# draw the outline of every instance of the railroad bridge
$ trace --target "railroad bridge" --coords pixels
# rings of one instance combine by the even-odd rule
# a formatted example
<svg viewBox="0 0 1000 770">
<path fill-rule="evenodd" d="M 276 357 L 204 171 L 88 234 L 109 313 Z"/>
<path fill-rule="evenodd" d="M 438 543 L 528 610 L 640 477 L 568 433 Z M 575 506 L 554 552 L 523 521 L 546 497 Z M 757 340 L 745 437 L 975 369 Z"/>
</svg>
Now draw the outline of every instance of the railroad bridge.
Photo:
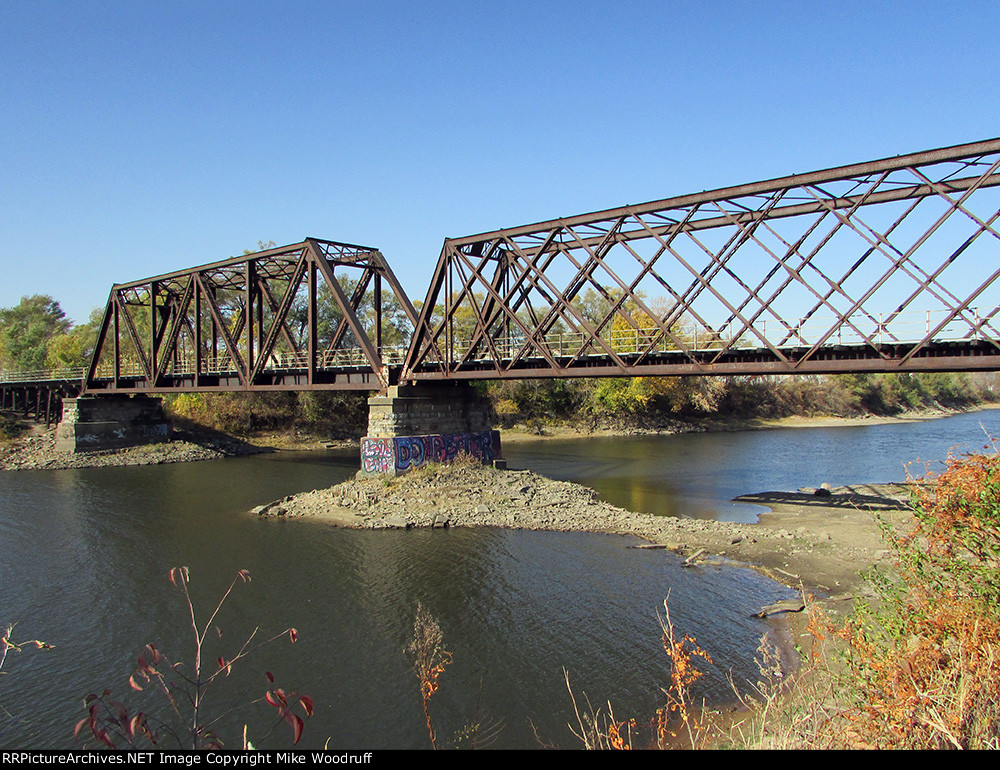
<svg viewBox="0 0 1000 770">
<path fill-rule="evenodd" d="M 399 439 L 425 425 L 436 436 L 476 433 L 469 424 L 483 419 L 466 383 L 483 379 L 700 375 L 747 375 L 990 370 L 997 369 L 1000 255 L 1000 139 L 992 139 L 445 240 L 423 303 L 414 306 L 378 248 L 312 239 L 112 287 L 92 360 L 77 382 L 79 395 L 107 399 L 160 393 L 340 389 L 372 391 L 372 425 Z M 46 376 L 6 375 L 0 395 L 36 412 L 67 387 L 65 374 Z M 411 443 L 414 457 L 441 448 L 427 441 Z M 400 398 L 418 405 L 409 420 L 394 405 Z"/>
</svg>

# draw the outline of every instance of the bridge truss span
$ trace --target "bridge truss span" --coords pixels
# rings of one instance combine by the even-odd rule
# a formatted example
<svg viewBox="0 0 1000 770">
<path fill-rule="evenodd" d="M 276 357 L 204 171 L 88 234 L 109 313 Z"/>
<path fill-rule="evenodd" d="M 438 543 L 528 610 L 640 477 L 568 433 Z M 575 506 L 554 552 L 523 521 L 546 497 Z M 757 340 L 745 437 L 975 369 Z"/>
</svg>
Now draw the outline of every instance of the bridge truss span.
<svg viewBox="0 0 1000 770">
<path fill-rule="evenodd" d="M 86 393 L 116 393 L 260 390 L 383 390 L 389 383 L 391 365 L 400 363 L 417 314 L 381 253 L 373 248 L 309 238 L 300 243 L 261 251 L 197 267 L 112 287 L 94 355 L 86 377 Z"/>
<path fill-rule="evenodd" d="M 445 241 L 401 373 L 404 380 L 705 374 L 773 374 L 996 369 L 1000 359 L 1000 232 L 1000 138 L 592 213 Z"/>
</svg>

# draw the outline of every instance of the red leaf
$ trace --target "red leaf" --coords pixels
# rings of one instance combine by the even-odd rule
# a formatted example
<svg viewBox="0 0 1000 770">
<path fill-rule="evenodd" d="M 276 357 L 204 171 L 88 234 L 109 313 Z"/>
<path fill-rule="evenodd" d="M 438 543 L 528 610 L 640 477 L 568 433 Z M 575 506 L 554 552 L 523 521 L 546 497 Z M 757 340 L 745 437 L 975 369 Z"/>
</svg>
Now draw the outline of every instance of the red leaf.
<svg viewBox="0 0 1000 770">
<path fill-rule="evenodd" d="M 117 748 L 113 742 L 108 735 L 107 731 L 101 730 L 95 733 L 95 737 L 110 748 Z"/>
<path fill-rule="evenodd" d="M 304 726 L 303 720 L 295 714 L 290 711 L 286 711 L 283 715 L 284 719 L 292 726 L 294 738 L 293 743 L 297 744 L 301 736 Z"/>
<path fill-rule="evenodd" d="M 251 580 L 250 574 L 247 570 L 243 569 L 244 570 L 239 570 L 238 575 L 244 582 L 250 582 Z"/>
<path fill-rule="evenodd" d="M 227 678 L 231 672 L 231 664 L 227 663 L 223 656 L 218 658 L 219 667 L 220 671 L 225 669 Z"/>
<path fill-rule="evenodd" d="M 129 719 L 127 710 L 122 702 L 116 701 L 111 701 L 108 707 L 114 710 L 118 718 L 120 724 L 128 723 Z"/>
<path fill-rule="evenodd" d="M 297 641 L 298 635 L 296 628 L 289 628 L 289 637 L 291 642 L 294 643 Z"/>
<path fill-rule="evenodd" d="M 280 708 L 286 705 L 287 703 L 283 690 L 278 689 L 274 691 L 268 691 L 265 695 L 265 700 L 271 705 Z"/>
<path fill-rule="evenodd" d="M 268 678 L 269 682 L 273 683 L 274 682 L 274 678 L 273 674 L 269 671 L 265 671 L 265 676 Z"/>
<path fill-rule="evenodd" d="M 148 731 L 145 727 L 145 722 L 146 718 L 144 714 L 140 712 L 133 717 L 129 723 L 129 731 L 130 735 L 133 735 L 140 730 L 149 735 Z"/>
<path fill-rule="evenodd" d="M 188 582 L 189 572 L 188 567 L 175 567 L 170 570 L 169 575 L 170 580 L 174 585 L 178 585 L 178 580 L 182 582 Z"/>
<path fill-rule="evenodd" d="M 89 724 L 89 717 L 81 720 L 76 724 L 74 731 L 74 739 L 77 740 L 79 739 L 79 735 L 82 730 L 84 726 Z"/>
<path fill-rule="evenodd" d="M 310 716 L 313 714 L 313 703 L 312 699 L 308 696 L 303 695 L 299 697 L 299 701 L 307 715 Z"/>
<path fill-rule="evenodd" d="M 138 691 L 142 691 L 143 689 L 135 680 L 135 676 L 133 675 L 129 677 L 129 684 L 131 688 Z"/>
</svg>

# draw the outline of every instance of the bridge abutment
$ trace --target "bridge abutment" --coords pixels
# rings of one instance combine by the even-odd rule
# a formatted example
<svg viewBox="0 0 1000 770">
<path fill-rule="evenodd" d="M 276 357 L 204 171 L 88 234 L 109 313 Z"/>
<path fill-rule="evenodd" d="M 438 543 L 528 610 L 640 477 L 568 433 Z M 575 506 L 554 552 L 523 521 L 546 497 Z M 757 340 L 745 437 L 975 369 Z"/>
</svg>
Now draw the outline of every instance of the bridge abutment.
<svg viewBox="0 0 1000 770">
<path fill-rule="evenodd" d="M 61 451 L 80 452 L 113 449 L 169 441 L 172 426 L 164 416 L 161 399 L 147 396 L 89 396 L 64 399 L 62 419 L 56 429 L 56 449 Z"/>
<path fill-rule="evenodd" d="M 499 433 L 491 428 L 488 402 L 469 384 L 462 381 L 391 386 L 385 394 L 370 397 L 368 433 L 361 441 L 361 468 L 364 473 L 397 475 L 431 462 L 448 462 L 463 454 L 477 458 L 486 464 L 502 460 Z"/>
</svg>

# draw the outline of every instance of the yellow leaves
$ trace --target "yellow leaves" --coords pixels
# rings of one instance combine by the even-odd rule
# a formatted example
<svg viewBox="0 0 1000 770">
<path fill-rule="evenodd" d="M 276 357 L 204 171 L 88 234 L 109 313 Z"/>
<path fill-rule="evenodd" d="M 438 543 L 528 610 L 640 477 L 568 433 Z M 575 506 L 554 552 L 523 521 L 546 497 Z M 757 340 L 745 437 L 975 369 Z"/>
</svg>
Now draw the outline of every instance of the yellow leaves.
<svg viewBox="0 0 1000 770">
<path fill-rule="evenodd" d="M 709 664 L 713 663 L 710 654 L 699 646 L 694 638 L 688 635 L 678 637 L 671 622 L 668 601 L 664 600 L 664 615 L 660 617 L 663 647 L 671 662 L 670 687 L 663 690 L 667 698 L 667 706 L 659 712 L 657 729 L 661 747 L 672 715 L 678 719 L 693 748 L 697 748 L 706 737 L 706 731 L 693 707 L 690 687 L 704 674 L 694 666 L 694 658 L 700 658 Z M 679 732 L 670 731 L 670 735 L 674 738 L 680 737 Z"/>
<path fill-rule="evenodd" d="M 419 673 L 421 694 L 425 701 L 434 695 L 439 690 L 438 678 L 453 661 L 452 654 L 446 651 L 442 651 L 441 655 L 436 664 L 432 667 Z"/>
<path fill-rule="evenodd" d="M 53 645 L 37 639 L 15 642 L 12 637 L 14 628 L 14 624 L 8 624 L 0 634 L 0 669 L 2 669 L 8 653 L 8 651 L 17 652 L 21 652 L 24 646 L 32 645 L 38 649 L 52 649 Z"/>
<path fill-rule="evenodd" d="M 616 722 L 611 720 L 607 728 L 608 743 L 613 750 L 631 750 L 630 739 L 630 735 L 627 740 L 621 731 L 623 727 L 634 727 L 634 719 L 627 722 Z"/>
<path fill-rule="evenodd" d="M 704 674 L 694 667 L 692 658 L 699 657 L 711 664 L 713 662 L 709 653 L 699 647 L 694 638 L 686 635 L 679 640 L 665 633 L 662 639 L 663 646 L 671 660 L 672 664 L 671 678 L 674 689 L 678 691 L 685 690 Z"/>
</svg>

